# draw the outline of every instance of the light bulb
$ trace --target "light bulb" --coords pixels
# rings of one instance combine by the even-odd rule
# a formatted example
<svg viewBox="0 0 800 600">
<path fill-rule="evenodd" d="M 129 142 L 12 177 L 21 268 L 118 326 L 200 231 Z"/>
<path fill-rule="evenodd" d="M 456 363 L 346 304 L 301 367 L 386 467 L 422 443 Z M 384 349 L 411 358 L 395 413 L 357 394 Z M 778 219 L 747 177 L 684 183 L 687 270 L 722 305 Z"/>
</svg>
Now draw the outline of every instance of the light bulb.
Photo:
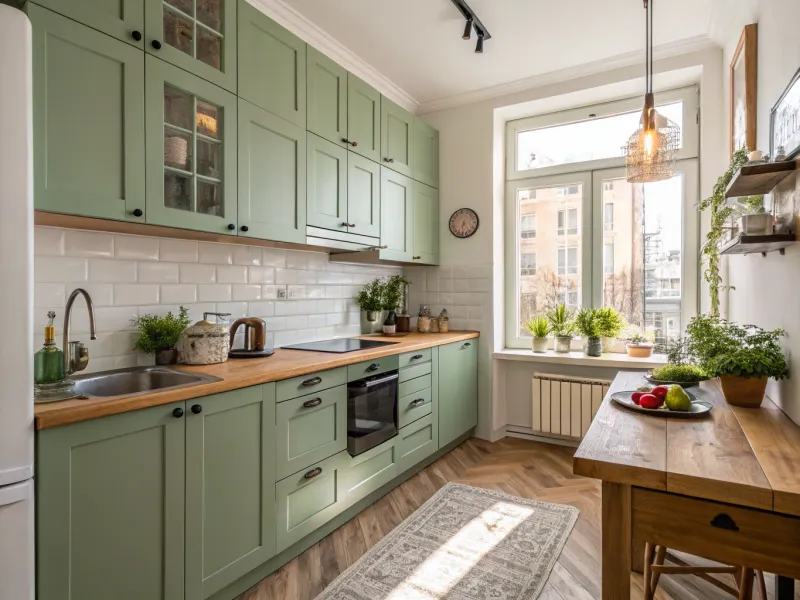
<svg viewBox="0 0 800 600">
<path fill-rule="evenodd" d="M 654 150 L 655 142 L 655 131 L 649 130 L 644 132 L 644 146 L 645 152 L 648 158 L 652 158 Z"/>
</svg>

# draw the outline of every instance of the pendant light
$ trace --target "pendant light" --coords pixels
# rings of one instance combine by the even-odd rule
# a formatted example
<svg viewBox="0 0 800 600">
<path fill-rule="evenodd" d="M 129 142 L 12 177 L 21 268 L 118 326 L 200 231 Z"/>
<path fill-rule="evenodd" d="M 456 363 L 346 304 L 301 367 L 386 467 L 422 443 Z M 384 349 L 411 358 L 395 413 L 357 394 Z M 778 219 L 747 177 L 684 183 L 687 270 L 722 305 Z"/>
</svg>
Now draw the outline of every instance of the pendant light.
<svg viewBox="0 0 800 600">
<path fill-rule="evenodd" d="M 662 181 L 672 177 L 675 160 L 681 137 L 680 128 L 673 122 L 657 112 L 655 106 L 652 81 L 653 77 L 653 0 L 643 0 L 646 12 L 646 90 L 643 111 L 639 127 L 629 139 L 623 150 L 626 159 L 627 181 L 631 183 L 644 183 Z"/>
</svg>

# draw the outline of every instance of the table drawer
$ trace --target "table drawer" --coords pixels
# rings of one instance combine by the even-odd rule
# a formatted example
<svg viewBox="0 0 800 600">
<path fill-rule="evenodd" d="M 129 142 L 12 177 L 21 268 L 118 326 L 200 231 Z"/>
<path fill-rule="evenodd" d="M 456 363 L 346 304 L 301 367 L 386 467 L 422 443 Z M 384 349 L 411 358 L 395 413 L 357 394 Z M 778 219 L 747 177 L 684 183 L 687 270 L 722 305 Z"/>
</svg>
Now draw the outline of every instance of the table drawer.
<svg viewBox="0 0 800 600">
<path fill-rule="evenodd" d="M 406 426 L 427 415 L 431 414 L 432 410 L 431 393 L 431 389 L 428 388 L 401 398 L 398 401 L 398 426 L 401 428 Z"/>
<path fill-rule="evenodd" d="M 431 361 L 432 353 L 432 348 L 426 348 L 426 349 L 404 353 L 399 356 L 399 366 L 401 369 Z"/>
<path fill-rule="evenodd" d="M 632 488 L 632 520 L 633 536 L 636 540 L 650 542 L 728 564 L 741 565 L 794 578 L 800 578 L 800 519 L 769 512 L 640 488 Z"/>
<path fill-rule="evenodd" d="M 347 366 L 347 381 L 350 382 L 386 372 L 398 369 L 399 364 L 398 355 L 393 355 L 362 362 Z"/>
<path fill-rule="evenodd" d="M 431 373 L 432 366 L 430 361 L 426 363 L 419 364 L 401 369 L 399 373 L 399 381 L 402 382 L 417 378 Z"/>
<path fill-rule="evenodd" d="M 347 366 L 338 368 L 296 377 L 277 382 L 276 387 L 276 401 L 281 402 L 304 395 L 342 385 L 347 384 Z"/>
<path fill-rule="evenodd" d="M 419 392 L 427 388 L 430 388 L 432 379 L 430 374 L 421 377 L 400 383 L 398 387 L 398 398 L 402 398 L 409 395 Z"/>
</svg>

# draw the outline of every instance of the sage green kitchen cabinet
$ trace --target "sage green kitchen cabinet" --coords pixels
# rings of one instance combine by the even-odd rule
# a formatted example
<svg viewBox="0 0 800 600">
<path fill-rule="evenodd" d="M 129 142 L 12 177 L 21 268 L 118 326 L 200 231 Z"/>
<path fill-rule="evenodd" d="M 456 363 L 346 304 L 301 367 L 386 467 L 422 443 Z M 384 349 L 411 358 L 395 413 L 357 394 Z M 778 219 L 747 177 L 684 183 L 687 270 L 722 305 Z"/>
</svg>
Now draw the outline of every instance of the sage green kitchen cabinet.
<svg viewBox="0 0 800 600">
<path fill-rule="evenodd" d="M 433 415 L 429 414 L 402 428 L 398 433 L 397 450 L 398 472 L 402 473 L 411 468 L 438 450 L 440 446 L 439 437 Z"/>
<path fill-rule="evenodd" d="M 238 212 L 239 236 L 302 244 L 306 242 L 306 131 L 300 127 L 259 108 L 244 99 L 238 99 L 238 132 Z"/>
<path fill-rule="evenodd" d="M 439 195 L 438 190 L 414 180 L 413 187 L 413 259 L 415 263 L 436 265 L 439 261 Z"/>
<path fill-rule="evenodd" d="M 35 0 L 37 4 L 61 14 L 69 18 L 141 49 L 145 45 L 144 34 L 144 0 Z"/>
<path fill-rule="evenodd" d="M 348 136 L 348 73 L 345 69 L 309 45 L 307 51 L 307 130 L 342 147 L 350 147 Z"/>
<path fill-rule="evenodd" d="M 34 162 L 34 207 L 41 210 L 121 220 L 144 222 L 145 199 L 144 54 L 136 48 L 39 6 L 28 3 L 28 15 L 32 23 Z"/>
<path fill-rule="evenodd" d="M 146 56 L 146 83 L 147 223 L 219 233 L 236 234 L 237 224 L 237 99 L 233 94 L 183 70 L 152 56 Z"/>
<path fill-rule="evenodd" d="M 271 383 L 186 401 L 186 598 L 207 598 L 265 562 L 275 554 L 275 466 L 273 445 L 274 439 L 275 384 Z"/>
<path fill-rule="evenodd" d="M 380 199 L 381 167 L 377 163 L 349 151 L 348 156 L 347 188 L 348 192 L 347 210 L 348 232 L 378 238 L 380 237 Z"/>
<path fill-rule="evenodd" d="M 221 87 L 235 93 L 237 88 L 237 0 L 145 0 L 145 49 L 152 54 Z"/>
<path fill-rule="evenodd" d="M 351 150 L 377 163 L 381 163 L 381 96 L 379 92 L 352 74 L 348 74 L 348 138 L 351 143 Z"/>
<path fill-rule="evenodd" d="M 381 167 L 381 206 L 380 210 L 381 226 L 380 234 L 381 246 L 385 246 L 380 252 L 380 259 L 411 262 L 413 255 L 414 234 L 413 229 L 413 180 L 386 167 Z"/>
<path fill-rule="evenodd" d="M 439 132 L 416 116 L 414 120 L 413 142 L 414 146 L 413 159 L 413 178 L 417 181 L 438 189 L 439 185 Z"/>
<path fill-rule="evenodd" d="M 340 146 L 309 132 L 307 138 L 307 225 L 330 230 L 348 232 L 347 210 L 348 194 L 347 188 L 348 151 Z"/>
<path fill-rule="evenodd" d="M 44 430 L 37 432 L 36 475 L 37 531 L 37 600 L 63 600 L 67 598 L 85 600 L 184 600 L 185 419 L 181 402 Z"/>
<path fill-rule="evenodd" d="M 477 425 L 478 402 L 477 361 L 477 338 L 465 341 L 439 346 L 438 374 L 439 378 L 438 400 L 439 444 L 440 449 Z"/>
<path fill-rule="evenodd" d="M 388 483 L 398 475 L 398 462 L 397 435 L 389 440 L 355 457 L 348 457 L 347 466 L 344 472 L 345 487 L 347 496 L 347 504 L 350 506 Z"/>
<path fill-rule="evenodd" d="M 244 0 L 239 0 L 238 28 L 239 50 L 239 96 L 268 111 L 306 129 L 306 43 L 282 27 Z"/>
<path fill-rule="evenodd" d="M 387 98 L 381 97 L 381 152 L 382 164 L 403 175 L 413 178 L 414 160 L 414 116 Z"/>
</svg>

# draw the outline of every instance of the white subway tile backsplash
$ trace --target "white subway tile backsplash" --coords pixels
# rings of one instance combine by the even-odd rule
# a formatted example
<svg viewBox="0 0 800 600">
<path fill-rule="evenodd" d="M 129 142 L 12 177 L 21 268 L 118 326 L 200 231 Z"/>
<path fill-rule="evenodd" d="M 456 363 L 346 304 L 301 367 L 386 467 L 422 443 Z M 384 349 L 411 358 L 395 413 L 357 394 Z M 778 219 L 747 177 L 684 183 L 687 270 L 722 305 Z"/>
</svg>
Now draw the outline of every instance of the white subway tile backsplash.
<svg viewBox="0 0 800 600">
<path fill-rule="evenodd" d="M 286 268 L 299 270 L 308 268 L 308 256 L 312 253 L 290 250 L 286 252 Z"/>
<path fill-rule="evenodd" d="M 262 286 L 257 284 L 234 284 L 232 287 L 232 299 L 235 301 L 254 301 L 261 300 L 262 296 Z"/>
<path fill-rule="evenodd" d="M 114 254 L 115 258 L 121 259 L 138 260 L 159 260 L 159 239 L 146 237 L 132 236 L 116 236 L 115 243 Z"/>
<path fill-rule="evenodd" d="M 66 301 L 65 288 L 65 284 L 61 283 L 36 283 L 34 287 L 34 307 L 47 307 L 64 305 Z"/>
<path fill-rule="evenodd" d="M 37 256 L 64 256 L 66 231 L 62 229 L 51 228 L 47 227 L 36 227 L 34 237 L 34 254 Z"/>
<path fill-rule="evenodd" d="M 232 300 L 232 294 L 231 285 L 227 284 L 200 284 L 198 287 L 198 299 L 202 302 L 227 302 Z"/>
<path fill-rule="evenodd" d="M 133 283 L 137 281 L 137 263 L 133 261 L 128 261 L 112 259 L 89 259 L 88 279 L 92 282 L 99 283 Z M 77 280 L 73 277 L 70 281 Z"/>
<path fill-rule="evenodd" d="M 286 251 L 281 249 L 263 248 L 262 251 L 262 266 L 269 266 L 277 268 L 286 268 Z"/>
<path fill-rule="evenodd" d="M 159 261 L 180 263 L 193 262 L 198 262 L 198 241 L 161 239 L 159 246 Z"/>
<path fill-rule="evenodd" d="M 178 283 L 179 279 L 179 265 L 175 263 L 159 262 L 143 262 L 138 265 L 138 282 L 143 283 Z"/>
<path fill-rule="evenodd" d="M 258 301 L 254 302 L 249 302 L 249 316 L 261 318 L 272 317 L 275 313 L 275 303 L 272 301 Z"/>
<path fill-rule="evenodd" d="M 260 266 L 262 259 L 262 249 L 258 247 L 247 246 L 241 245 L 243 246 L 236 246 L 233 251 L 233 264 L 237 265 L 252 266 Z"/>
<path fill-rule="evenodd" d="M 186 263 L 188 264 L 181 264 L 179 268 L 179 281 L 182 283 L 193 283 L 197 284 L 208 283 L 212 283 L 216 282 L 216 267 L 212 265 Z"/>
<path fill-rule="evenodd" d="M 65 254 L 69 256 L 109 258 L 114 256 L 114 236 L 110 234 L 86 231 L 74 230 L 66 230 L 65 247 Z"/>
<path fill-rule="evenodd" d="M 165 304 L 180 304 L 193 303 L 197 302 L 198 297 L 197 285 L 189 284 L 172 284 L 170 285 L 162 285 L 160 293 L 161 302 Z"/>
<path fill-rule="evenodd" d="M 247 271 L 247 282 L 253 284 L 271 284 L 275 283 L 275 269 L 272 267 L 250 266 Z"/>
<path fill-rule="evenodd" d="M 242 284 L 247 283 L 247 266 L 235 265 L 237 266 L 217 266 L 217 275 L 216 279 L 217 283 L 237 283 Z"/>
<path fill-rule="evenodd" d="M 96 328 L 99 333 L 112 333 L 134 329 L 134 325 L 130 322 L 139 315 L 137 307 L 97 307 L 95 310 Z M 73 312 L 73 319 L 77 316 L 82 319 L 86 311 L 76 311 Z M 85 324 L 82 331 L 86 331 Z"/>
<path fill-rule="evenodd" d="M 119 306 L 135 306 L 155 304 L 159 303 L 159 286 L 155 284 L 115 284 L 113 293 L 114 297 L 114 305 Z"/>
<path fill-rule="evenodd" d="M 65 284 L 65 297 L 68 298 L 76 288 L 83 288 L 90 296 L 95 306 L 113 306 L 113 284 L 81 282 L 79 283 L 69 283 Z M 80 307 L 85 306 L 85 301 L 82 295 L 76 297 L 75 306 Z"/>
<path fill-rule="evenodd" d="M 275 282 L 280 285 L 291 284 L 295 284 L 297 271 L 280 268 L 276 268 L 276 277 Z"/>
<path fill-rule="evenodd" d="M 51 256 L 43 256 L 35 258 L 34 277 L 36 282 L 51 283 L 66 283 L 76 281 L 86 281 L 87 275 L 87 260 L 82 258 Z"/>
<path fill-rule="evenodd" d="M 233 264 L 233 245 L 211 243 L 199 242 L 199 263 L 228 265 Z"/>
<path fill-rule="evenodd" d="M 248 304 L 245 302 L 223 302 L 217 304 L 217 312 L 222 313 L 229 313 L 228 319 L 229 325 L 235 320 L 249 316 L 248 313 Z"/>
<path fill-rule="evenodd" d="M 305 270 L 297 270 L 296 273 L 295 282 L 298 284 L 314 284 L 318 282 L 318 275 L 324 275 L 324 273 L 315 271 Z"/>
<path fill-rule="evenodd" d="M 285 290 L 286 286 L 268 285 L 262 285 L 262 299 L 278 299 L 278 294 L 279 290 Z"/>
</svg>

